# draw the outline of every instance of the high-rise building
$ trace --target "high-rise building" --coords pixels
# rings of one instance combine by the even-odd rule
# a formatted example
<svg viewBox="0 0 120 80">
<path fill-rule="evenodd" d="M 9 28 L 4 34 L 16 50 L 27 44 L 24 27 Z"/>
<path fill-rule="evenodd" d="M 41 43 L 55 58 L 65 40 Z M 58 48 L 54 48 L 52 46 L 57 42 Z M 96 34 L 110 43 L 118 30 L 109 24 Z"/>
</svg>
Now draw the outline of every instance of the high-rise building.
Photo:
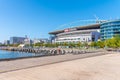
<svg viewBox="0 0 120 80">
<path fill-rule="evenodd" d="M 5 40 L 4 43 L 5 45 L 9 45 L 10 43 L 10 41 L 9 40 Z"/>
<path fill-rule="evenodd" d="M 24 44 L 28 44 L 29 45 L 33 43 L 33 41 L 31 39 L 27 38 L 25 39 L 24 40 Z"/>
<path fill-rule="evenodd" d="M 23 44 L 25 39 L 27 38 L 23 37 L 10 37 L 10 44 Z"/>
</svg>

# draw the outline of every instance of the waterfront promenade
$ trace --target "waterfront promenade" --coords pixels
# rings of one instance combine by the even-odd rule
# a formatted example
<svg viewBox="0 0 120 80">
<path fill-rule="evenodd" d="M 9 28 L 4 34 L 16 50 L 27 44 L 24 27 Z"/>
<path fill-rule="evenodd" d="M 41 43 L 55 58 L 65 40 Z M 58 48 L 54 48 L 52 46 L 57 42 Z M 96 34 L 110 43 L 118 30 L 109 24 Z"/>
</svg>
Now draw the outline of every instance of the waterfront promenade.
<svg viewBox="0 0 120 80">
<path fill-rule="evenodd" d="M 91 57 L 82 59 L 78 59 L 70 61 L 64 62 L 53 64 L 52 64 L 41 66 L 40 65 L 35 67 L 28 68 L 19 70 L 6 72 L 4 73 L 0 73 L 0 79 L 3 80 L 120 80 L 120 69 L 119 71 L 120 65 L 120 54 L 114 53 L 115 54 L 110 54 L 99 56 Z M 41 61 L 44 59 L 37 58 L 36 61 L 35 62 L 34 58 L 32 59 L 27 59 L 19 60 L 4 62 L 0 62 L 3 67 L 8 67 L 11 63 L 12 68 L 16 67 L 16 65 L 23 66 L 30 64 L 33 65 L 38 62 L 36 62 L 38 60 L 39 60 L 38 64 L 41 64 L 41 62 L 45 62 L 46 61 Z M 50 62 L 52 60 L 57 60 L 62 57 L 59 56 L 59 58 L 56 57 L 57 56 L 53 56 L 50 61 L 49 58 L 47 62 Z M 67 54 L 65 58 L 73 57 L 73 54 L 72 56 L 68 55 Z M 77 55 L 75 56 L 79 56 L 79 57 L 81 56 Z M 25 63 L 28 62 L 28 64 Z M 9 65 L 4 65 L 7 64 Z M 63 54 L 62 56 L 64 56 Z M 55 57 L 57 58 L 53 58 Z M 0 70 L 2 70 L 1 68 Z"/>
<path fill-rule="evenodd" d="M 68 61 L 78 59 L 90 57 L 102 55 L 104 55 L 108 53 L 107 51 L 103 51 L 94 53 L 78 54 L 76 55 L 71 54 L 61 55 L 53 56 L 39 57 L 33 58 L 21 59 L 6 61 L 0 61 L 0 73 L 8 72 L 17 70 L 29 68 L 34 67 L 46 65 L 60 62 Z"/>
</svg>

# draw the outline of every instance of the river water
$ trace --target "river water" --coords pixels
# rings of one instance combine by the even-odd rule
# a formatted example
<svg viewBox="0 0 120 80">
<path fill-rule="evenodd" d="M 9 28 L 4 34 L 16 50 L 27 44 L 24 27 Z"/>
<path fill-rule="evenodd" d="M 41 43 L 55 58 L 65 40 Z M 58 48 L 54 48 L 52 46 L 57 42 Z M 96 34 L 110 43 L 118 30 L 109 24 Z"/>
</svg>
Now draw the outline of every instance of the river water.
<svg viewBox="0 0 120 80">
<path fill-rule="evenodd" d="M 8 51 L 0 50 L 0 59 L 7 59 L 16 58 L 29 57 L 40 56 L 40 54 L 31 53 L 19 52 Z"/>
</svg>

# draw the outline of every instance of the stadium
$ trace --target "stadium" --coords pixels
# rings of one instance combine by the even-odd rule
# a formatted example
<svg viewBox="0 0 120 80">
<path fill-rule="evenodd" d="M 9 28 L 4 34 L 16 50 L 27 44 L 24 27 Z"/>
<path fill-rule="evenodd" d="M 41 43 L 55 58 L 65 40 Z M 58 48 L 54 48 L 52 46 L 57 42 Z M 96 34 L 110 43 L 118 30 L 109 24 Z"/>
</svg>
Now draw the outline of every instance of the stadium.
<svg viewBox="0 0 120 80">
<path fill-rule="evenodd" d="M 100 40 L 100 29 L 101 23 L 105 22 L 105 20 L 98 20 L 100 21 L 96 20 L 79 20 L 81 21 L 73 22 L 69 24 L 62 25 L 62 27 L 63 29 L 59 29 L 48 33 L 53 36 L 52 41 L 52 43 L 56 43 L 67 42 L 87 42 L 98 41 L 99 38 Z M 59 27 L 61 28 L 61 26 Z"/>
</svg>

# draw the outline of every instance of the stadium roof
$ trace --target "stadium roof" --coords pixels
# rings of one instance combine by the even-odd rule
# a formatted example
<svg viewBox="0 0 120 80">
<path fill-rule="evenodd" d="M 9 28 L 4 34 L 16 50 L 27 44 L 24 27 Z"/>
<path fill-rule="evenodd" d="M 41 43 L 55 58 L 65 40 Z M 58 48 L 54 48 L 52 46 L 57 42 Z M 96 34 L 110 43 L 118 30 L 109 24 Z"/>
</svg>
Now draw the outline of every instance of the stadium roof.
<svg viewBox="0 0 120 80">
<path fill-rule="evenodd" d="M 100 28 L 100 24 L 98 23 L 94 24 L 92 24 L 84 26 L 72 27 L 75 28 L 77 30 L 81 30 L 94 29 L 99 29 Z M 63 33 L 65 29 L 61 29 L 63 30 L 58 30 L 51 32 L 49 32 L 49 34 L 53 34 L 53 35 L 61 33 Z M 66 29 L 68 29 L 67 27 Z M 69 27 L 69 29 L 70 29 L 70 28 Z"/>
</svg>

